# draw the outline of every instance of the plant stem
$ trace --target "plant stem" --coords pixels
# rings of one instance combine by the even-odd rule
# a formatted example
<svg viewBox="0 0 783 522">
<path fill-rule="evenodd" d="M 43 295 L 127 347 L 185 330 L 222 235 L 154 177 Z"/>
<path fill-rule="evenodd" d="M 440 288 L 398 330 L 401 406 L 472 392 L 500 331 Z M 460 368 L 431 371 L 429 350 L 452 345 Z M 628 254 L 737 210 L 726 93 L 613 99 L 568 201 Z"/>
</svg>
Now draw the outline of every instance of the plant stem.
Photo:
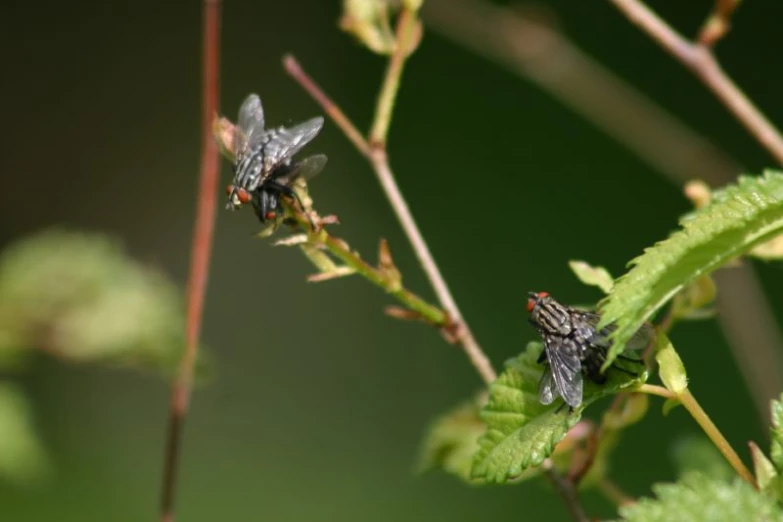
<svg viewBox="0 0 783 522">
<path fill-rule="evenodd" d="M 310 244 L 316 247 L 322 247 L 329 251 L 332 255 L 354 270 L 360 275 L 381 288 L 401 302 L 405 306 L 421 315 L 426 321 L 436 326 L 443 327 L 449 327 L 449 318 L 443 310 L 429 303 L 400 285 L 398 280 L 388 276 L 385 272 L 371 265 L 365 261 L 356 253 L 350 249 L 346 242 L 329 234 L 326 230 L 321 229 L 314 233 L 307 217 L 292 207 L 288 207 L 292 215 L 302 230 L 307 233 Z"/>
<path fill-rule="evenodd" d="M 755 488 L 756 487 L 756 481 L 751 473 L 741 460 L 737 454 L 693 396 L 690 391 L 686 389 L 678 398 L 694 419 L 719 450 L 741 478 L 745 480 Z"/>
<path fill-rule="evenodd" d="M 527 15 L 521 10 L 484 0 L 426 0 L 422 8 L 422 16 L 429 31 L 436 31 L 446 38 L 533 83 L 635 154 L 678 186 L 692 179 L 702 179 L 716 187 L 734 180 L 741 167 L 721 150 L 683 122 L 679 117 L 665 109 L 575 45 L 558 27 L 562 25 L 548 12 L 545 20 L 533 13 Z"/>
<path fill-rule="evenodd" d="M 187 319 L 185 347 L 178 374 L 172 387 L 167 441 L 165 452 L 161 504 L 161 521 L 174 522 L 175 505 L 178 463 L 184 423 L 188 410 L 192 385 L 194 366 L 196 361 L 213 238 L 220 157 L 218 147 L 212 135 L 212 117 L 218 111 L 219 89 L 219 44 L 221 5 L 220 0 L 203 0 L 203 73 L 202 104 L 202 152 L 198 201 L 193 235 L 190 273 L 187 292 Z"/>
<path fill-rule="evenodd" d="M 576 489 L 574 485 L 557 471 L 550 459 L 546 459 L 542 465 L 545 472 L 545 476 L 549 479 L 554 488 L 560 495 L 567 507 L 573 519 L 578 522 L 590 522 L 590 521 L 580 503 Z"/>
<path fill-rule="evenodd" d="M 638 387 L 633 390 L 633 391 L 652 395 L 656 395 L 667 399 L 676 400 L 678 399 L 677 395 L 664 387 L 656 385 L 643 384 Z"/>
<path fill-rule="evenodd" d="M 388 64 L 386 73 L 378 97 L 373 125 L 369 135 L 370 146 L 385 149 L 387 136 L 405 62 L 410 52 L 411 37 L 418 21 L 416 13 L 408 9 L 403 8 L 398 18 L 396 33 L 396 46 Z"/>
<path fill-rule="evenodd" d="M 293 56 L 287 55 L 282 62 L 286 70 L 321 106 L 324 110 L 346 134 L 349 139 L 370 162 L 399 221 L 416 255 L 436 294 L 441 305 L 448 315 L 450 322 L 456 326 L 457 339 L 474 367 L 487 385 L 493 382 L 497 376 L 489 360 L 470 331 L 414 219 L 396 182 L 384 148 L 374 147 L 356 131 L 356 127 L 314 81 L 305 72 Z M 401 74 L 401 70 L 390 69 L 394 73 Z"/>
<path fill-rule="evenodd" d="M 690 42 L 679 34 L 640 0 L 609 0 L 625 14 L 632 23 L 636 24 L 673 56 L 681 62 L 695 74 L 719 99 L 760 143 L 774 156 L 779 163 L 783 163 L 783 137 L 780 132 L 755 106 L 723 70 L 707 46 L 703 44 Z"/>
<path fill-rule="evenodd" d="M 621 490 L 614 482 L 607 478 L 603 478 L 598 482 L 598 487 L 604 496 L 616 505 L 621 506 L 635 503 L 637 501 L 632 497 L 631 497 Z"/>
<path fill-rule="evenodd" d="M 294 56 L 288 54 L 283 57 L 283 64 L 285 71 L 301 85 L 305 90 L 321 107 L 328 116 L 332 119 L 361 154 L 369 160 L 371 149 L 369 144 L 362 134 L 337 104 L 335 104 L 315 82 L 303 69 Z"/>
</svg>

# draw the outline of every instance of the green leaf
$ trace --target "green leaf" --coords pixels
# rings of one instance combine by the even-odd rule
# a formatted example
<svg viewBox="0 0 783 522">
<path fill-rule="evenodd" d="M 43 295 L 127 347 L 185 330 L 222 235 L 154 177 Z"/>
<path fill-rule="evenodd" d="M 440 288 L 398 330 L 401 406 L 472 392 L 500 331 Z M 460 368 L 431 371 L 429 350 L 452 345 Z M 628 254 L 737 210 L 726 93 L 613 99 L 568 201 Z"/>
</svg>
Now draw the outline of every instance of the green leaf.
<svg viewBox="0 0 783 522">
<path fill-rule="evenodd" d="M 480 415 L 488 427 L 479 441 L 480 450 L 475 455 L 471 476 L 488 482 L 503 483 L 519 476 L 530 467 L 539 465 L 552 454 L 555 446 L 578 421 L 584 408 L 594 401 L 604 396 L 616 393 L 622 389 L 640 384 L 648 378 L 646 372 L 635 378 L 612 368 L 607 374 L 607 383 L 599 386 L 585 379 L 583 401 L 580 407 L 569 413 L 567 408 L 561 408 L 563 400 L 557 400 L 554 404 L 546 406 L 539 403 L 538 388 L 543 369 L 536 361 L 542 350 L 541 342 L 531 342 L 519 357 L 507 361 L 505 370 L 491 386 L 488 404 L 482 410 Z"/>
<path fill-rule="evenodd" d="M 714 193 L 712 203 L 681 219 L 682 229 L 650 248 L 631 262 L 632 269 L 617 280 L 611 294 L 600 303 L 602 314 L 601 327 L 615 322 L 617 328 L 612 335 L 613 344 L 609 352 L 604 368 L 608 367 L 619 353 L 623 351 L 628 340 L 658 310 L 681 289 L 696 278 L 709 273 L 731 260 L 783 232 L 783 172 L 766 171 L 762 177 L 742 176 L 737 183 Z"/>
<path fill-rule="evenodd" d="M 667 416 L 675 408 L 682 404 L 680 400 L 670 399 L 666 399 L 663 404 L 662 409 L 662 415 Z"/>
<path fill-rule="evenodd" d="M 730 481 L 736 474 L 722 455 L 708 438 L 702 435 L 690 435 L 681 438 L 675 442 L 672 448 L 672 456 L 681 477 L 689 472 L 697 471 L 717 480 Z"/>
<path fill-rule="evenodd" d="M 763 452 L 752 440 L 749 445 L 754 466 L 754 474 L 760 490 L 775 497 L 779 501 L 783 501 L 783 482 L 775 467 L 771 461 L 765 456 Z"/>
<path fill-rule="evenodd" d="M 659 375 L 666 388 L 678 395 L 687 389 L 688 384 L 686 371 L 682 362 L 671 342 L 666 335 L 660 332 L 657 338 L 657 342 L 656 359 L 659 365 Z"/>
<path fill-rule="evenodd" d="M 754 490 L 751 486 L 737 477 L 730 483 L 708 477 L 698 472 L 691 472 L 682 477 L 677 483 L 657 484 L 652 487 L 657 499 L 643 498 L 636 503 L 619 507 L 619 512 L 623 520 L 629 522 L 723 522 L 754 521 L 778 522 L 783 520 L 783 513 L 773 499 Z"/>
<path fill-rule="evenodd" d="M 116 242 L 103 236 L 58 230 L 53 230 L 19 241 L 5 250 L 0 257 L 0 351 L 37 349 L 73 362 L 99 362 L 114 366 L 135 367 L 172 375 L 177 366 L 184 346 L 184 308 L 181 298 L 181 291 L 160 272 L 142 265 L 127 257 Z M 203 358 L 198 364 L 204 366 Z"/>
<path fill-rule="evenodd" d="M 770 453 L 771 459 L 779 474 L 783 474 L 783 393 L 779 399 L 771 401 L 771 448 Z"/>
<path fill-rule="evenodd" d="M 417 467 L 421 473 L 438 467 L 471 483 L 470 472 L 473 456 L 479 448 L 478 439 L 484 432 L 486 427 L 479 415 L 480 406 L 487 401 L 477 398 L 463 403 L 435 420 L 427 430 L 421 449 Z"/>
<path fill-rule="evenodd" d="M 594 267 L 583 261 L 579 260 L 571 260 L 568 265 L 580 281 L 587 285 L 599 287 L 605 294 L 611 293 L 614 281 L 610 273 L 603 267 Z"/>
<path fill-rule="evenodd" d="M 30 410 L 27 400 L 15 387 L 9 384 L 0 384 L 0 474 L 7 480 L 22 485 L 32 485 L 46 478 L 49 472 L 49 464 L 47 455 L 33 427 L 30 417 Z"/>
<path fill-rule="evenodd" d="M 673 300 L 672 307 L 673 320 L 699 320 L 713 317 L 715 314 L 715 309 L 704 308 L 715 301 L 717 293 L 717 288 L 712 278 L 708 274 L 697 278 L 677 293 Z"/>
</svg>

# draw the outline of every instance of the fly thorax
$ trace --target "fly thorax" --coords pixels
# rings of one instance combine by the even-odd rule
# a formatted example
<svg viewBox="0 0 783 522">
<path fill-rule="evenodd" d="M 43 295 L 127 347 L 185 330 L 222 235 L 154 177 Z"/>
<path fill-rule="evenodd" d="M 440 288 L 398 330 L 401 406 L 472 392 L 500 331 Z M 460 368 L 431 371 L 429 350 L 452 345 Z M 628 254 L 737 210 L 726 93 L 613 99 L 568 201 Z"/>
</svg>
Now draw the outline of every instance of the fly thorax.
<svg viewBox="0 0 783 522">
<path fill-rule="evenodd" d="M 262 178 L 263 164 L 263 150 L 260 148 L 254 150 L 240 161 L 237 165 L 237 168 L 235 176 L 234 185 L 245 189 L 250 192 L 254 191 L 258 186 Z"/>
<path fill-rule="evenodd" d="M 552 301 L 542 303 L 534 309 L 533 319 L 546 333 L 566 336 L 570 334 L 572 330 L 570 319 L 568 312 L 564 307 Z"/>
</svg>

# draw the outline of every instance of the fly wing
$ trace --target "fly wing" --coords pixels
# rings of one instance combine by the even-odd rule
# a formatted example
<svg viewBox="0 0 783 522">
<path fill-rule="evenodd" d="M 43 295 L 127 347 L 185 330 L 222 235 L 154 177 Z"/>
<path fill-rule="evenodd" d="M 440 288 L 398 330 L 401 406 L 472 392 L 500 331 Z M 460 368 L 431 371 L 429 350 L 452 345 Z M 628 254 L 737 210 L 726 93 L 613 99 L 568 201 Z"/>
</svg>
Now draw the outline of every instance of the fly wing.
<svg viewBox="0 0 783 522">
<path fill-rule="evenodd" d="M 255 94 L 251 94 L 243 102 L 239 110 L 236 129 L 235 142 L 235 150 L 238 152 L 253 148 L 262 141 L 265 133 L 264 126 L 264 115 L 263 110 L 259 96 Z"/>
<path fill-rule="evenodd" d="M 583 325 L 592 329 L 592 333 L 585 339 L 591 344 L 602 347 L 607 348 L 612 344 L 608 337 L 616 330 L 616 325 L 611 324 L 598 331 L 596 327 L 602 317 L 598 314 L 585 311 L 571 311 Z M 654 336 L 654 329 L 651 324 L 645 323 L 631 338 L 626 344 L 626 351 L 640 350 L 645 348 L 650 341 Z"/>
<path fill-rule="evenodd" d="M 292 157 L 298 152 L 318 134 L 323 126 L 325 120 L 321 117 L 317 117 L 290 128 L 281 127 L 269 132 L 269 139 L 264 148 L 265 157 L 264 158 L 266 172 L 271 172 L 277 167 Z"/>
<path fill-rule="evenodd" d="M 291 168 L 282 173 L 280 176 L 274 176 L 274 179 L 286 185 L 295 178 L 300 177 L 307 181 L 313 178 L 324 168 L 327 161 L 327 156 L 322 154 L 318 154 L 306 158 L 293 164 Z"/>
<path fill-rule="evenodd" d="M 542 405 L 550 405 L 559 395 L 555 383 L 552 372 L 548 364 L 545 368 L 539 384 L 539 400 Z"/>
<path fill-rule="evenodd" d="M 575 409 L 581 404 L 583 395 L 583 383 L 581 371 L 580 350 L 579 346 L 574 340 L 552 336 L 545 338 L 545 348 L 556 390 L 568 405 Z"/>
</svg>

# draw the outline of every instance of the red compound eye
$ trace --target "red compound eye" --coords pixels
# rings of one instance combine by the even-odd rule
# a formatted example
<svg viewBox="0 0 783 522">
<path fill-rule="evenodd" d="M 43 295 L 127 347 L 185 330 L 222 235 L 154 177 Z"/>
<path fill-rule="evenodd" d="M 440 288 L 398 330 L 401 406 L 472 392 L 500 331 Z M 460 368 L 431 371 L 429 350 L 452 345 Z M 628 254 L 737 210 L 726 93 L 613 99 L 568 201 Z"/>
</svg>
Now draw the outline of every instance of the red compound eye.
<svg viewBox="0 0 783 522">
<path fill-rule="evenodd" d="M 527 311 L 532 313 L 533 309 L 534 309 L 538 299 L 542 299 L 549 296 L 549 292 L 539 292 L 535 294 L 534 293 L 535 297 L 530 297 L 527 302 Z"/>
<path fill-rule="evenodd" d="M 232 193 L 234 188 L 233 185 L 227 185 L 226 188 L 226 194 L 230 196 Z"/>
<path fill-rule="evenodd" d="M 267 220 L 273 220 L 276 218 L 276 214 L 274 211 L 270 211 L 266 213 L 265 218 Z"/>
<path fill-rule="evenodd" d="M 239 200 L 242 204 L 246 204 L 250 202 L 250 194 L 244 189 L 241 188 L 237 190 L 237 196 Z"/>
</svg>

